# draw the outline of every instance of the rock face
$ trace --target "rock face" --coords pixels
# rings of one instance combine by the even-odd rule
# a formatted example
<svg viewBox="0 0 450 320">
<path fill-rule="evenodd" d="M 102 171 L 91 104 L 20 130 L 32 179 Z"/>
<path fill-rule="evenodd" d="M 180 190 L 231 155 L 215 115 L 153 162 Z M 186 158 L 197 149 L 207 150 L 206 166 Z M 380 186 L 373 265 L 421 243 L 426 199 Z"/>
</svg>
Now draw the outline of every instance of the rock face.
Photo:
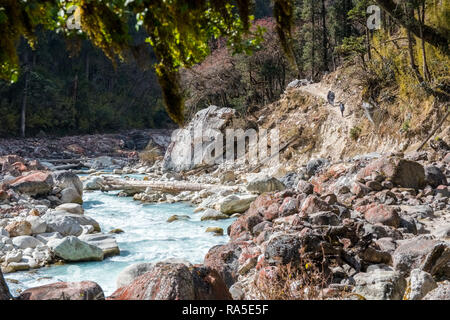
<svg viewBox="0 0 450 320">
<path fill-rule="evenodd" d="M 373 161 L 359 172 L 358 171 L 357 178 L 359 180 L 369 178 L 373 175 L 382 175 L 384 178 L 401 187 L 417 189 L 423 187 L 426 181 L 424 167 L 420 164 L 416 162 L 397 157 L 384 157 Z"/>
<path fill-rule="evenodd" d="M 286 189 L 286 187 L 282 182 L 275 178 L 271 177 L 266 177 L 264 178 L 257 179 L 255 180 L 250 182 L 247 186 L 247 190 L 254 193 L 261 194 L 267 192 L 281 191 Z"/>
<path fill-rule="evenodd" d="M 9 183 L 9 185 L 14 191 L 26 194 L 33 196 L 40 195 L 45 195 L 51 192 L 53 187 L 54 183 L 52 176 L 49 172 L 33 172 L 29 174 L 18 178 Z"/>
<path fill-rule="evenodd" d="M 177 171 L 189 170 L 207 163 L 208 152 L 205 152 L 201 155 L 194 155 L 194 145 L 201 146 L 204 151 L 208 150 L 210 155 L 214 148 L 215 143 L 214 136 L 223 132 L 230 121 L 235 115 L 235 110 L 230 108 L 220 108 L 216 106 L 211 106 L 198 112 L 187 126 L 182 130 L 176 131 L 172 137 L 172 141 L 167 149 L 163 162 L 163 169 Z M 194 162 L 194 156 L 199 157 Z"/>
<path fill-rule="evenodd" d="M 21 300 L 106 300 L 102 289 L 96 282 L 84 281 L 82 282 L 60 282 L 28 289 L 21 293 L 18 299 Z"/>
<path fill-rule="evenodd" d="M 183 264 L 177 263 L 157 263 L 151 270 L 135 279 L 130 285 L 118 289 L 107 299 L 114 300 L 231 300 L 231 296 L 224 282 L 215 271 L 203 266 L 195 266 L 190 268 Z"/>
<path fill-rule="evenodd" d="M 89 244 L 93 245 L 102 249 L 105 258 L 111 256 L 120 255 L 120 250 L 114 236 L 100 233 L 90 234 L 80 235 L 79 239 Z"/>
<path fill-rule="evenodd" d="M 3 276 L 1 269 L 0 270 L 0 300 L 10 300 L 12 297 L 9 291 L 9 289 Z"/>
<path fill-rule="evenodd" d="M 407 285 L 406 281 L 400 273 L 386 270 L 379 269 L 366 273 L 357 273 L 354 277 L 356 283 L 355 285 L 354 292 L 362 296 L 368 300 L 402 300 Z"/>
<path fill-rule="evenodd" d="M 101 261 L 104 257 L 103 250 L 96 246 L 87 243 L 73 236 L 71 236 L 58 240 L 51 240 L 46 244 L 52 249 L 56 256 L 66 261 Z"/>
</svg>

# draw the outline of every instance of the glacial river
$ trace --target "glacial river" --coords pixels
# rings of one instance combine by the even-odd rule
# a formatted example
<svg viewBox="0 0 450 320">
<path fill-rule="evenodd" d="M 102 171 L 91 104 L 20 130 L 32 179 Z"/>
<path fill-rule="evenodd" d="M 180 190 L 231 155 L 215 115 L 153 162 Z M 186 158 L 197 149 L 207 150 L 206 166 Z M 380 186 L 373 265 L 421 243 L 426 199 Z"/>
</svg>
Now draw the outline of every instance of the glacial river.
<svg viewBox="0 0 450 320">
<path fill-rule="evenodd" d="M 85 192 L 83 196 L 84 202 L 85 214 L 95 219 L 101 224 L 102 231 L 106 233 L 113 229 L 118 228 L 123 229 L 124 233 L 115 235 L 121 252 L 120 256 L 110 257 L 101 262 L 86 262 L 47 267 L 33 270 L 13 273 L 4 275 L 13 295 L 18 295 L 18 290 L 60 281 L 77 281 L 88 280 L 96 282 L 101 286 L 107 296 L 116 290 L 116 276 L 126 267 L 134 263 L 143 262 L 156 262 L 172 258 L 183 259 L 193 263 L 202 263 L 205 255 L 212 246 L 227 243 L 226 229 L 235 219 L 216 221 L 200 221 L 202 213 L 193 213 L 193 207 L 185 203 L 167 204 L 142 204 L 129 198 L 121 198 L 116 196 L 117 192 L 105 193 L 96 190 L 95 192 Z M 212 226 L 224 228 L 225 236 L 215 236 L 210 233 L 206 233 L 205 229 Z M 167 219 L 174 214 L 181 215 L 188 215 L 190 219 L 168 223 Z"/>
</svg>

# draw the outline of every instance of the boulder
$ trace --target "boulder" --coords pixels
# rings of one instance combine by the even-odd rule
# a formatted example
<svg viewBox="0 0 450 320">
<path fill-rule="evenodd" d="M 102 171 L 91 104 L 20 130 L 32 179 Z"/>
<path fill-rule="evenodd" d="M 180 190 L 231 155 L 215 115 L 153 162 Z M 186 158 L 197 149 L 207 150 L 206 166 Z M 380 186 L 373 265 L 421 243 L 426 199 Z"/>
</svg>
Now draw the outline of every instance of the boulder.
<svg viewBox="0 0 450 320">
<path fill-rule="evenodd" d="M 438 167 L 434 166 L 426 166 L 425 169 L 425 175 L 426 181 L 431 187 L 436 188 L 440 185 L 447 185 L 447 181 L 446 177 Z"/>
<path fill-rule="evenodd" d="M 231 170 L 227 170 L 229 171 L 224 172 L 221 177 L 220 180 L 221 184 L 234 183 L 236 178 L 235 176 L 235 172 Z"/>
<path fill-rule="evenodd" d="M 19 236 L 13 238 L 12 241 L 15 246 L 22 249 L 31 248 L 35 248 L 38 246 L 43 245 L 43 243 L 35 238 L 31 236 Z"/>
<path fill-rule="evenodd" d="M 254 193 L 261 194 L 266 192 L 270 192 L 281 191 L 286 189 L 286 187 L 282 182 L 277 179 L 273 177 L 265 177 L 263 178 L 259 178 L 252 181 L 247 184 L 247 190 Z"/>
<path fill-rule="evenodd" d="M 136 263 L 127 267 L 120 272 L 117 278 L 116 282 L 117 288 L 121 288 L 130 285 L 135 279 L 144 274 L 148 272 L 153 268 L 155 264 L 153 263 Z"/>
<path fill-rule="evenodd" d="M 59 282 L 41 286 L 28 289 L 22 292 L 18 298 L 20 300 L 104 300 L 105 298 L 103 291 L 97 283 L 89 281 L 85 281 L 81 282 Z"/>
<path fill-rule="evenodd" d="M 216 210 L 212 209 L 208 209 L 206 210 L 205 210 L 201 218 L 201 221 L 216 220 L 228 219 L 231 217 Z"/>
<path fill-rule="evenodd" d="M 54 182 L 52 176 L 49 172 L 44 172 L 36 171 L 38 172 L 33 172 L 25 176 L 20 177 L 8 183 L 10 187 L 15 191 L 21 193 L 27 194 L 31 196 L 44 195 L 48 194 L 53 190 Z"/>
<path fill-rule="evenodd" d="M 297 198 L 291 197 L 288 197 L 284 198 L 283 202 L 279 208 L 279 216 L 282 217 L 286 217 L 298 213 L 299 209 L 299 202 Z"/>
<path fill-rule="evenodd" d="M 405 299 L 410 300 L 420 300 L 429 292 L 437 288 L 437 284 L 433 278 L 430 274 L 419 269 L 415 269 L 411 271 L 408 289 L 405 295 Z"/>
<path fill-rule="evenodd" d="M 8 224 L 5 228 L 5 230 L 9 233 L 10 237 L 14 237 L 26 235 L 31 235 L 32 233 L 32 228 L 31 224 L 27 221 L 15 221 Z"/>
<path fill-rule="evenodd" d="M 229 288 L 237 281 L 239 274 L 238 275 L 239 265 L 239 258 L 243 249 L 238 245 L 240 244 L 230 242 L 230 243 L 223 245 L 218 245 L 211 248 L 206 255 L 204 261 L 204 265 L 212 269 L 216 270 L 221 277 L 225 282 L 225 283 Z"/>
<path fill-rule="evenodd" d="M 102 249 L 105 258 L 111 256 L 120 255 L 120 250 L 116 241 L 115 237 L 111 235 L 99 233 L 93 234 L 86 234 L 79 236 L 79 239 L 89 244 L 93 245 Z"/>
<path fill-rule="evenodd" d="M 82 234 L 83 230 L 80 223 L 75 219 L 69 216 L 59 215 L 47 214 L 43 216 L 43 217 L 47 223 L 47 228 L 46 232 L 49 233 L 56 232 L 64 236 L 78 236 Z"/>
<path fill-rule="evenodd" d="M 368 300 L 402 300 L 407 286 L 407 283 L 404 277 L 398 272 L 380 269 L 365 273 L 359 273 L 354 276 L 355 284 L 353 291 Z"/>
<path fill-rule="evenodd" d="M 78 214 L 84 214 L 84 210 L 82 206 L 80 204 L 76 203 L 65 203 L 61 205 L 60 205 L 55 208 L 55 210 L 60 211 L 65 211 L 69 213 Z"/>
<path fill-rule="evenodd" d="M 29 215 L 31 216 L 27 216 L 26 221 L 30 223 L 31 225 L 31 233 L 35 235 L 38 234 L 45 233 L 47 228 L 47 224 L 46 221 L 41 218 L 37 216 L 33 216 Z"/>
<path fill-rule="evenodd" d="M 181 130 L 177 130 L 173 133 L 171 142 L 166 151 L 162 165 L 164 171 L 168 171 L 172 170 L 177 172 L 190 170 L 203 165 L 212 165 L 214 161 L 211 162 L 210 156 L 215 147 L 216 142 L 214 138 L 216 134 L 222 133 L 225 136 L 224 132 L 227 126 L 235 116 L 236 112 L 233 108 L 220 108 L 216 106 L 211 106 L 196 113 L 196 114 L 186 127 Z M 196 153 L 194 145 L 203 150 L 202 154 Z M 223 155 L 216 155 L 218 157 Z"/>
<path fill-rule="evenodd" d="M 49 241 L 57 239 L 61 239 L 63 238 L 61 234 L 57 232 L 51 232 L 49 233 L 45 233 L 39 234 L 35 236 L 38 240 L 45 244 L 47 244 Z"/>
<path fill-rule="evenodd" d="M 75 188 L 66 188 L 61 191 L 61 202 L 64 203 L 73 203 L 82 204 L 83 202 L 82 197 Z"/>
<path fill-rule="evenodd" d="M 437 288 L 429 292 L 422 300 L 446 300 L 446 301 L 450 300 L 450 282 L 448 281 L 443 282 L 445 283 L 439 284 Z"/>
<path fill-rule="evenodd" d="M 398 213 L 398 208 L 390 206 L 382 205 L 376 205 L 365 212 L 364 216 L 366 220 L 370 223 L 375 224 L 379 223 L 384 225 L 391 226 L 396 228 L 400 226 L 400 217 Z"/>
<path fill-rule="evenodd" d="M 365 185 L 361 183 L 357 182 L 354 182 L 352 185 L 350 192 L 353 194 L 358 198 L 365 196 L 371 192 L 371 189 Z"/>
<path fill-rule="evenodd" d="M 300 258 L 300 254 L 301 242 L 299 237 L 295 235 L 282 234 L 280 235 L 274 235 L 268 242 L 264 253 L 265 261 L 272 265 L 277 265 L 281 264 L 284 265 L 288 264 L 292 262 L 298 262 Z"/>
<path fill-rule="evenodd" d="M 190 218 L 189 216 L 185 215 L 173 215 L 167 219 L 167 222 L 170 223 L 181 220 L 189 220 Z"/>
<path fill-rule="evenodd" d="M 236 213 L 242 213 L 249 209 L 250 205 L 257 197 L 256 195 L 237 195 L 233 194 L 235 195 L 230 195 L 220 200 L 218 204 L 218 210 L 224 214 L 229 215 Z"/>
<path fill-rule="evenodd" d="M 104 184 L 104 181 L 102 177 L 92 177 L 85 182 L 84 187 L 85 190 L 101 190 Z"/>
<path fill-rule="evenodd" d="M 19 251 L 11 251 L 6 254 L 5 258 L 5 262 L 8 264 L 13 263 L 17 263 L 21 261 L 23 256 L 23 255 L 22 251 L 18 250 Z"/>
<path fill-rule="evenodd" d="M 83 191 L 83 184 L 77 174 L 74 173 L 69 171 L 57 171 L 52 174 L 56 186 L 60 188 L 62 190 L 69 188 L 74 189 L 78 193 L 79 197 L 82 197 Z"/>
<path fill-rule="evenodd" d="M 52 249 L 56 256 L 66 261 L 74 262 L 77 261 L 102 261 L 104 258 L 103 250 L 96 246 L 87 243 L 73 236 L 69 236 L 62 239 L 48 241 L 47 245 Z"/>
<path fill-rule="evenodd" d="M 300 180 L 297 185 L 297 190 L 300 192 L 304 193 L 308 195 L 313 194 L 314 190 L 314 185 L 306 181 L 302 180 Z"/>
<path fill-rule="evenodd" d="M 434 211 L 432 207 L 428 205 L 407 206 L 403 205 L 399 208 L 407 214 L 405 215 L 415 218 L 421 219 L 428 218 L 432 218 L 434 215 Z"/>
<path fill-rule="evenodd" d="M 222 236 L 224 233 L 223 229 L 219 227 L 209 227 L 204 231 L 208 233 L 213 233 L 217 236 Z"/>
<path fill-rule="evenodd" d="M 420 268 L 434 275 L 436 273 L 444 273 L 448 272 L 450 259 L 448 243 L 425 238 L 415 238 L 404 242 L 394 251 L 393 258 L 393 265 L 396 270 L 408 274 L 413 269 Z"/>
<path fill-rule="evenodd" d="M 315 195 L 309 195 L 302 204 L 300 209 L 300 213 L 304 216 L 309 216 L 307 215 L 323 211 L 330 211 L 331 209 L 327 202 L 324 201 Z"/>
<path fill-rule="evenodd" d="M 95 232 L 102 232 L 99 223 L 95 220 L 85 215 L 75 214 L 68 213 L 64 211 L 54 211 L 46 214 L 42 217 L 47 223 L 47 232 L 59 232 L 64 236 L 69 235 L 73 235 L 77 236 L 81 235 L 82 230 L 82 226 L 92 226 Z"/>
<path fill-rule="evenodd" d="M 369 179 L 373 176 L 381 175 L 386 179 L 401 187 L 419 189 L 425 185 L 426 180 L 424 167 L 419 163 L 394 156 L 390 157 L 383 157 L 372 161 L 364 168 L 359 171 L 356 177 L 357 181 Z"/>
<path fill-rule="evenodd" d="M 216 271 L 203 266 L 195 266 L 190 268 L 183 264 L 177 263 L 157 263 L 147 272 L 137 278 L 130 284 L 115 291 L 108 299 L 111 300 L 231 300 L 231 296 L 225 284 Z"/>
<path fill-rule="evenodd" d="M 91 169 L 97 170 L 104 169 L 112 168 L 114 165 L 113 159 L 111 157 L 107 156 L 103 156 L 95 158 L 91 166 Z"/>
<path fill-rule="evenodd" d="M 323 158 L 318 158 L 320 159 L 313 159 L 308 162 L 306 167 L 306 171 L 307 175 L 312 176 L 316 174 L 320 168 L 327 164 L 329 162 L 328 160 Z"/>
</svg>

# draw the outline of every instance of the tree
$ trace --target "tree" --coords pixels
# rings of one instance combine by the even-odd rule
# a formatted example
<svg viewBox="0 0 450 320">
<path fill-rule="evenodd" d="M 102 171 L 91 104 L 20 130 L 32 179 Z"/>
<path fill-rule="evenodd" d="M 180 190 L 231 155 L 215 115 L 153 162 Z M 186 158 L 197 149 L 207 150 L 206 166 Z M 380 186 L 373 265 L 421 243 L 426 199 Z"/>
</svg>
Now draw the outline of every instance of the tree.
<svg viewBox="0 0 450 320">
<path fill-rule="evenodd" d="M 234 53 L 249 53 L 255 50 L 262 40 L 262 29 L 251 29 L 253 0 L 136 0 L 132 1 L 120 0 L 75 0 L 71 1 L 57 0 L 0 0 L 0 28 L 2 32 L 2 38 L 0 42 L 0 78 L 17 82 L 20 65 L 16 47 L 20 37 L 25 37 L 33 48 L 36 43 L 36 31 L 43 28 L 60 32 L 72 37 L 84 36 L 103 51 L 114 64 L 131 56 L 142 61 L 140 44 L 133 43 L 128 23 L 131 17 L 137 17 L 136 26 L 146 31 L 146 42 L 151 45 L 157 61 L 155 65 L 156 73 L 168 113 L 173 120 L 180 124 L 184 122 L 184 103 L 179 71 L 183 68 L 190 68 L 203 61 L 210 53 L 209 40 L 224 37 Z M 305 9 L 305 22 L 309 27 L 309 36 L 304 36 L 306 47 L 302 55 L 305 61 L 309 64 L 312 78 L 316 78 L 321 72 L 328 69 L 328 27 L 324 8 L 330 1 L 294 0 L 273 0 L 273 13 L 280 44 L 293 67 L 298 69 L 298 61 L 293 42 L 291 30 L 296 17 L 296 3 Z M 419 20 L 406 14 L 396 0 L 375 0 L 395 22 L 404 27 L 415 36 L 432 45 L 439 48 L 448 56 L 449 29 L 443 30 L 424 24 L 425 8 L 421 9 Z M 68 29 L 66 23 L 70 17 L 69 8 L 73 5 L 77 6 L 82 30 Z M 352 7 L 351 0 L 338 0 L 344 11 Z M 344 19 L 343 28 L 346 37 L 353 36 L 350 27 Z M 367 51 L 371 55 L 369 33 L 365 32 Z"/>
<path fill-rule="evenodd" d="M 448 30 L 442 32 L 432 27 L 423 24 L 414 17 L 409 16 L 402 10 L 402 6 L 400 6 L 393 0 L 375 0 L 376 3 L 399 24 L 411 32 L 417 37 L 431 44 L 432 46 L 440 48 L 446 55 L 450 55 L 449 46 L 449 37 L 450 31 Z"/>
</svg>

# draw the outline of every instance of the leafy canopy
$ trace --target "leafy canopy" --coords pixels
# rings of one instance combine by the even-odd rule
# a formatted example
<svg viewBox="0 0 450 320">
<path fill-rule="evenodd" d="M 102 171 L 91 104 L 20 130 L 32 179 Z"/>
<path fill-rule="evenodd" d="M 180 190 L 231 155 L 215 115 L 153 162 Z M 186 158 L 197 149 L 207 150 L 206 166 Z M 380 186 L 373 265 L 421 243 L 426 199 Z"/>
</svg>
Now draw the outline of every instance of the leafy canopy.
<svg viewBox="0 0 450 320">
<path fill-rule="evenodd" d="M 249 28 L 254 18 L 250 13 L 253 3 L 249 0 L 224 1 L 220 0 L 77 0 L 71 1 L 59 0 L 0 0 L 0 29 L 2 33 L 0 40 L 0 78 L 13 82 L 17 82 L 20 64 L 17 52 L 17 45 L 21 37 L 25 38 L 32 48 L 36 42 L 36 30 L 40 28 L 62 32 L 68 36 L 83 36 L 88 38 L 95 46 L 99 47 L 114 64 L 119 60 L 123 60 L 131 54 L 138 55 L 138 46 L 134 45 L 128 29 L 128 19 L 136 17 L 136 28 L 143 28 L 149 37 L 145 41 L 151 45 L 158 61 L 155 67 L 159 82 L 162 88 L 167 111 L 173 120 L 180 124 L 183 124 L 183 101 L 178 72 L 180 68 L 189 68 L 205 59 L 209 53 L 208 42 L 213 38 L 225 37 L 229 46 L 236 53 L 249 53 L 259 45 L 263 38 L 263 28 Z M 292 6 L 290 0 L 276 0 L 274 9 L 280 37 L 288 54 L 292 52 L 289 48 L 290 27 L 292 19 Z M 68 27 L 70 18 L 80 22 L 81 30 Z"/>
</svg>

